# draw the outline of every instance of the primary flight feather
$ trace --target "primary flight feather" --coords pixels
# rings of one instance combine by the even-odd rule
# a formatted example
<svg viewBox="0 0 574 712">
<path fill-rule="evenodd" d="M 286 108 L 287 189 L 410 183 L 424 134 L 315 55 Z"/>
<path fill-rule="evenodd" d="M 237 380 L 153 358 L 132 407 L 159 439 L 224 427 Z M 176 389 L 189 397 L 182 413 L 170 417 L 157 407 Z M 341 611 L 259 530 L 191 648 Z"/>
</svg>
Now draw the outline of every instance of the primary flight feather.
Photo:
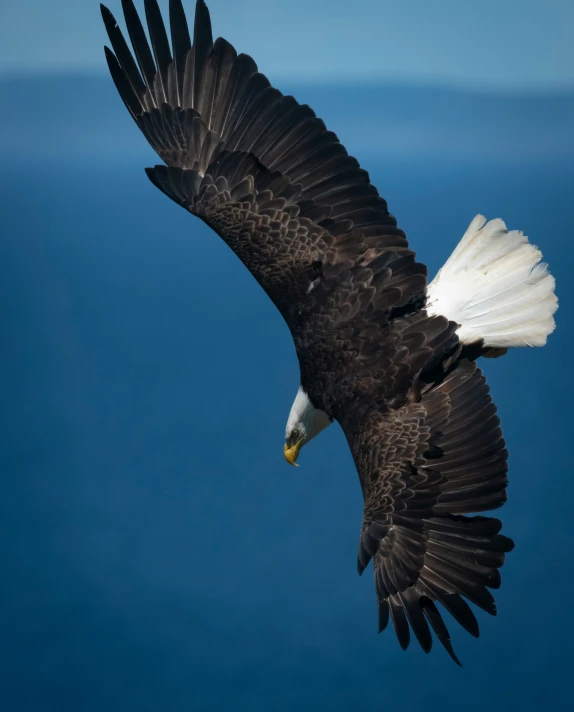
<svg viewBox="0 0 574 712">
<path fill-rule="evenodd" d="M 494 404 L 476 361 L 479 356 L 498 356 L 515 346 L 542 346 L 554 327 L 553 314 L 557 307 L 554 284 L 539 251 L 518 231 L 509 232 L 502 221 L 475 217 L 457 248 L 431 284 L 427 284 L 427 269 L 416 260 L 402 231 L 366 173 L 311 109 L 273 88 L 252 59 L 220 38 L 213 41 L 209 12 L 203 0 L 197 0 L 192 43 L 181 0 L 169 0 L 170 41 L 156 0 L 144 0 L 149 41 L 132 0 L 121 0 L 132 51 L 108 8 L 101 9 L 112 48 L 105 49 L 110 72 L 126 107 L 164 164 L 146 170 L 151 181 L 166 195 L 212 227 L 236 253 L 274 303 L 291 329 L 301 369 L 300 385 L 287 422 L 284 455 L 294 465 L 302 447 L 336 419 L 342 426 L 356 465 L 364 497 L 364 515 L 359 539 L 358 572 L 373 562 L 380 631 L 392 620 L 401 648 L 409 646 L 411 631 L 426 652 L 431 650 L 433 633 L 458 663 L 438 602 L 472 635 L 478 636 L 478 623 L 467 601 L 492 614 L 497 613 L 491 591 L 500 585 L 499 570 L 514 543 L 500 532 L 500 520 L 475 514 L 500 507 L 506 499 L 507 454 Z"/>
</svg>

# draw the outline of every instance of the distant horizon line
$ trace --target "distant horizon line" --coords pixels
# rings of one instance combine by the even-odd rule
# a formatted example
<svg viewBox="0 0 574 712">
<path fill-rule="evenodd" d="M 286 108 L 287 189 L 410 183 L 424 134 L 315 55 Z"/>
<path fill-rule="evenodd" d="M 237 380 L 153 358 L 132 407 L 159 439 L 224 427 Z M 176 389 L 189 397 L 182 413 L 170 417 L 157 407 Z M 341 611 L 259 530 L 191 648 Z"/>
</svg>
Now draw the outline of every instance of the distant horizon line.
<svg viewBox="0 0 574 712">
<path fill-rule="evenodd" d="M 539 85 L 506 85 L 475 82 L 468 84 L 450 80 L 419 80 L 407 78 L 373 77 L 344 77 L 340 78 L 328 77 L 280 77 L 273 77 L 272 83 L 276 86 L 279 82 L 282 86 L 293 87 L 344 88 L 374 88 L 383 86 L 418 90 L 439 91 L 461 94 L 536 98 L 563 97 L 574 95 L 574 83 Z M 110 80 L 106 69 L 67 69 L 31 70 L 25 68 L 16 70 L 0 70 L 0 83 L 14 82 L 71 80 L 84 79 L 89 81 L 98 80 Z"/>
</svg>

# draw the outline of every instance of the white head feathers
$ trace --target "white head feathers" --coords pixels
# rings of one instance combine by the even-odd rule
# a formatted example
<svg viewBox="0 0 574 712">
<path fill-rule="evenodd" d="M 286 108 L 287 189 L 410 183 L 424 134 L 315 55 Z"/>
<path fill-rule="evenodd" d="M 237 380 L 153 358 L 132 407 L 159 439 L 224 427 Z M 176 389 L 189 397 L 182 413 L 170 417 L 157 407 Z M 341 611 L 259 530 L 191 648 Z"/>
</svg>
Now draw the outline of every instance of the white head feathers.
<svg viewBox="0 0 574 712">
<path fill-rule="evenodd" d="M 302 387 L 300 386 L 292 406 L 287 423 L 286 430 L 286 441 L 292 436 L 294 430 L 299 430 L 299 437 L 303 439 L 303 444 L 307 443 L 333 422 L 325 412 L 314 407 Z"/>
</svg>

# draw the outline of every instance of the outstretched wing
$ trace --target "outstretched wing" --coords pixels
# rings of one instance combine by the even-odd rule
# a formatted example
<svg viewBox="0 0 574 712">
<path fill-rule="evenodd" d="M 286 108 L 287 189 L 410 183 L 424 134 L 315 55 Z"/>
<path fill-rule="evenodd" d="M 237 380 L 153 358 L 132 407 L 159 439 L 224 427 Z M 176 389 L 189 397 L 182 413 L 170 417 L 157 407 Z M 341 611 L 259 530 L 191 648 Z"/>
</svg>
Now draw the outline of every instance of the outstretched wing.
<svg viewBox="0 0 574 712">
<path fill-rule="evenodd" d="M 396 409 L 383 412 L 373 406 L 358 420 L 352 411 L 341 418 L 360 476 L 365 502 L 364 515 L 359 544 L 358 565 L 360 574 L 373 559 L 379 614 L 379 631 L 387 626 L 390 613 L 401 648 L 409 645 L 411 628 L 425 652 L 430 651 L 432 644 L 431 628 L 457 664 L 448 631 L 435 603 L 440 602 L 468 632 L 478 637 L 478 624 L 465 598 L 491 614 L 497 613 L 494 600 L 489 590 L 500 586 L 499 568 L 513 545 L 511 540 L 499 534 L 501 525 L 498 519 L 464 515 L 496 509 L 506 501 L 507 456 L 498 418 L 484 378 L 474 362 L 463 361 L 458 363 L 439 385 L 427 386 L 418 402 L 408 402 Z"/>
<path fill-rule="evenodd" d="M 395 306 L 425 294 L 427 269 L 415 262 L 404 235 L 366 173 L 310 108 L 275 90 L 248 55 L 240 54 L 222 38 L 213 41 L 209 12 L 203 0 L 197 0 L 192 44 L 181 0 L 170 0 L 171 45 L 156 0 L 145 0 L 145 11 L 150 39 L 149 43 L 132 0 L 121 0 L 133 54 L 111 13 L 102 5 L 102 13 L 112 49 L 105 48 L 109 67 L 117 88 L 135 122 L 166 165 L 147 170 L 151 181 L 172 199 L 205 221 L 231 246 L 273 300 L 293 331 L 307 293 L 318 281 L 338 273 L 342 267 L 365 266 L 382 254 L 388 253 L 387 268 L 392 270 L 394 259 L 408 262 L 409 280 L 403 279 Z"/>
</svg>

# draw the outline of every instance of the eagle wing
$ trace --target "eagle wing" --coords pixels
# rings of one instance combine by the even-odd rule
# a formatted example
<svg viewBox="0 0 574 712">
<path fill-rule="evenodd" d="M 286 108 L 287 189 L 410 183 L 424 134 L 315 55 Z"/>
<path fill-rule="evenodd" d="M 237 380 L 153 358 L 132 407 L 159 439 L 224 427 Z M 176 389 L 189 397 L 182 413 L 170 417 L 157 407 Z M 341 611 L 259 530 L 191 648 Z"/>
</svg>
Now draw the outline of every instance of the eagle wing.
<svg viewBox="0 0 574 712">
<path fill-rule="evenodd" d="M 432 648 L 431 628 L 454 660 L 460 664 L 453 650 L 449 634 L 436 603 L 440 602 L 469 633 L 478 636 L 478 623 L 466 599 L 494 616 L 496 608 L 489 589 L 500 586 L 499 570 L 514 543 L 500 533 L 500 520 L 467 514 L 494 510 L 506 501 L 507 453 L 495 408 L 485 380 L 475 362 L 464 358 L 456 333 L 457 325 L 440 316 L 431 316 L 423 308 L 380 323 L 393 291 L 387 270 L 377 268 L 384 256 L 370 264 L 374 276 L 366 278 L 357 267 L 343 274 L 331 291 L 323 284 L 310 294 L 311 306 L 296 339 L 305 391 L 321 395 L 320 406 L 341 424 L 356 464 L 364 498 L 364 514 L 358 553 L 359 574 L 373 560 L 381 631 L 391 617 L 401 647 L 409 646 L 411 629 L 426 653 Z"/>
<path fill-rule="evenodd" d="M 382 254 L 387 254 L 387 268 L 400 259 L 401 281 L 392 296 L 395 307 L 424 295 L 426 284 L 426 268 L 416 262 L 405 237 L 366 173 L 310 108 L 275 90 L 250 57 L 239 53 L 223 38 L 213 41 L 209 12 L 203 0 L 197 0 L 192 44 L 181 0 L 170 0 L 171 44 L 156 0 L 144 0 L 150 44 L 132 0 L 121 0 L 133 51 L 133 55 L 112 14 L 102 5 L 102 13 L 112 49 L 106 48 L 106 56 L 112 77 L 127 109 L 165 165 L 147 169 L 148 176 L 160 190 L 211 226 L 237 254 L 278 307 L 293 333 L 309 290 L 321 280 L 338 274 L 343 268 L 356 265 L 366 266 Z"/>
<path fill-rule="evenodd" d="M 513 542 L 499 533 L 502 525 L 498 519 L 465 515 L 494 509 L 506 502 L 507 454 L 497 415 L 484 378 L 474 362 L 457 361 L 451 372 L 438 384 L 424 388 L 420 400 L 383 412 L 373 404 L 365 407 L 359 419 L 350 407 L 340 418 L 359 473 L 365 501 L 358 556 L 359 574 L 373 560 L 379 615 L 379 631 L 384 630 L 391 616 L 400 645 L 404 649 L 409 645 L 411 628 L 426 653 L 432 646 L 431 628 L 457 664 L 448 631 L 436 603 L 441 603 L 467 631 L 478 637 L 478 623 L 465 598 L 492 615 L 496 614 L 494 599 L 488 589 L 500 587 L 499 569 Z"/>
</svg>

